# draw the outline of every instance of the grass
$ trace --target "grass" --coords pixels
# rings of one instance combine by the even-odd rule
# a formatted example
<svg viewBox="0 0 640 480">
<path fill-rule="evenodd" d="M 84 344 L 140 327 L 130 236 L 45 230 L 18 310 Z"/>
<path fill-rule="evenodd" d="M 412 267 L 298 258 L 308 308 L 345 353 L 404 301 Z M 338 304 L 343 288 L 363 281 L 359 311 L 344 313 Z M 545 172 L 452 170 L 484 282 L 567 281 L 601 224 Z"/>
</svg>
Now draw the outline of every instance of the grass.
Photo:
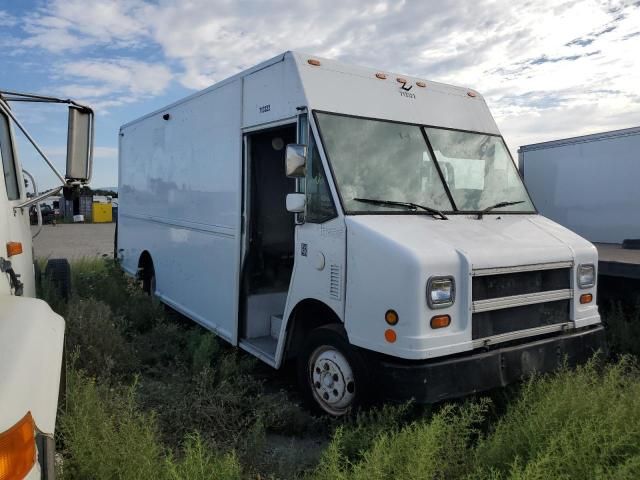
<svg viewBox="0 0 640 480">
<path fill-rule="evenodd" d="M 596 360 L 576 370 L 535 378 L 520 386 L 500 391 L 491 397 L 424 408 L 412 404 L 376 407 L 339 422 L 314 418 L 298 405 L 289 379 L 264 368 L 251 357 L 227 346 L 207 331 L 154 303 L 141 292 L 136 282 L 124 276 L 112 261 L 87 259 L 72 266 L 74 292 L 68 304 L 60 302 L 45 281 L 40 292 L 67 319 L 68 383 L 66 407 L 58 416 L 59 477 L 66 479 L 303 478 L 307 480 L 336 479 L 525 479 L 640 478 L 640 369 L 631 354 L 609 364 Z M 614 306 L 606 311 L 613 346 L 620 352 L 635 352 L 640 342 L 637 311 Z"/>
<path fill-rule="evenodd" d="M 483 433 L 483 426 L 489 413 L 489 402 L 485 400 L 458 405 L 447 404 L 431 417 L 418 419 L 403 427 L 393 427 L 376 435 L 370 445 L 358 454 L 355 460 L 349 458 L 349 429 L 338 429 L 317 468 L 308 478 L 316 480 L 343 479 L 381 480 L 390 478 L 415 479 L 590 479 L 640 479 L 640 370 L 630 356 L 601 368 L 595 360 L 575 371 L 566 370 L 557 374 L 533 379 L 524 385 L 508 407 L 506 413 Z"/>
<path fill-rule="evenodd" d="M 180 459 L 162 444 L 155 414 L 141 411 L 137 403 L 135 384 L 129 387 L 114 387 L 101 384 L 75 368 L 71 368 L 69 378 L 69 393 L 67 401 L 67 409 L 60 418 L 58 432 L 64 442 L 64 460 L 57 473 L 63 478 L 131 479 L 241 479 L 241 468 L 234 453 L 216 454 L 214 449 L 208 448 L 197 433 L 185 436 Z"/>
<path fill-rule="evenodd" d="M 68 372 L 67 410 L 60 414 L 59 447 L 64 459 L 63 478 L 122 478 L 131 462 L 139 464 L 144 456 L 164 472 L 171 471 L 178 479 L 190 466 L 181 462 L 197 460 L 204 467 L 222 462 L 232 470 L 232 460 L 243 463 L 245 474 L 275 473 L 281 476 L 293 476 L 312 465 L 318 455 L 311 455 L 303 461 L 282 462 L 273 455 L 269 435 L 281 435 L 295 440 L 328 435 L 327 422 L 313 418 L 281 389 L 267 383 L 254 359 L 221 342 L 210 332 L 153 302 L 141 291 L 137 282 L 125 276 L 113 262 L 101 259 L 77 261 L 72 266 L 73 293 L 67 305 L 57 299 L 53 288 L 44 283 L 40 294 L 66 318 L 66 348 L 75 360 Z M 140 472 L 134 470 L 131 479 L 162 475 L 146 465 Z M 219 452 L 215 455 L 203 456 L 197 452 Z M 131 458 L 124 458 L 132 448 Z M 88 422 L 93 415 L 96 423 Z"/>
</svg>

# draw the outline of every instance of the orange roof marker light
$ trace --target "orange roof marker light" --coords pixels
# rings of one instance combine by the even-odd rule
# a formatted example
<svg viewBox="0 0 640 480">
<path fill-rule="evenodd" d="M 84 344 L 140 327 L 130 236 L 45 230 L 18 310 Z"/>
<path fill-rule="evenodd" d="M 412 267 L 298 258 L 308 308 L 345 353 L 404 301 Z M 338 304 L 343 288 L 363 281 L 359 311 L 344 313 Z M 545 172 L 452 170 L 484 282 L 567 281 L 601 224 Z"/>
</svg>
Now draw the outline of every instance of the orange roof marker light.
<svg viewBox="0 0 640 480">
<path fill-rule="evenodd" d="M 321 62 L 319 60 L 315 59 L 308 59 L 307 61 L 310 65 L 315 66 L 320 66 L 321 64 Z"/>
<path fill-rule="evenodd" d="M 396 80 L 398 83 L 402 83 L 403 84 L 407 83 L 407 79 L 406 79 L 402 77 L 397 77 Z"/>
<path fill-rule="evenodd" d="M 10 428 L 0 434 L 0 480 L 7 480 L 24 478 L 32 468 L 36 461 L 35 428 L 35 423 L 29 411 L 20 421 Z"/>
<path fill-rule="evenodd" d="M 469 97 L 473 97 L 472 98 L 477 96 L 477 94 L 476 93 L 472 91 L 468 91 L 467 94 Z"/>
<path fill-rule="evenodd" d="M 376 78 L 383 80 L 385 80 L 387 77 L 387 75 L 383 73 L 379 72 L 375 74 Z"/>
<path fill-rule="evenodd" d="M 415 84 L 419 87 L 424 88 L 426 87 L 426 83 L 422 81 L 417 81 Z"/>
<path fill-rule="evenodd" d="M 23 248 L 21 243 L 19 242 L 7 242 L 6 246 L 7 256 L 9 257 L 20 254 L 23 252 Z"/>
</svg>

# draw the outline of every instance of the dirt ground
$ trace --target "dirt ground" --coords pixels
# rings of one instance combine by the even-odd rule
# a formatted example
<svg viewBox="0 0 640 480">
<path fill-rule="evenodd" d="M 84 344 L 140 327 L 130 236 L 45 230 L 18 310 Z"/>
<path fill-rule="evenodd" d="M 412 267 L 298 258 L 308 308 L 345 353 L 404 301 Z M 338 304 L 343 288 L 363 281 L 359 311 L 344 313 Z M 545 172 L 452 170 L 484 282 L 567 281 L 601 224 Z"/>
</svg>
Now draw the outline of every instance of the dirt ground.
<svg viewBox="0 0 640 480">
<path fill-rule="evenodd" d="M 93 257 L 107 255 L 112 257 L 114 241 L 115 223 L 102 223 L 98 224 L 72 224 L 44 225 L 41 232 L 34 240 L 35 257 L 78 259 L 85 257 Z M 35 226 L 31 230 L 35 233 Z"/>
</svg>

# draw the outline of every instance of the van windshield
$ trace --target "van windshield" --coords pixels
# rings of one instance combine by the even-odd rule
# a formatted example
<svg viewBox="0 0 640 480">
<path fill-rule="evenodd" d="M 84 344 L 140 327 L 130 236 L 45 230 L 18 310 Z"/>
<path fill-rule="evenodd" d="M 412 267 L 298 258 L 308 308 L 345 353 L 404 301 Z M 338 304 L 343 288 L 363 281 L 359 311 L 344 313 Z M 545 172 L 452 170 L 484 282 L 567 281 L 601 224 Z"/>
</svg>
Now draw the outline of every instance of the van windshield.
<svg viewBox="0 0 640 480">
<path fill-rule="evenodd" d="M 317 112 L 316 117 L 323 142 L 346 213 L 400 212 L 396 207 L 360 202 L 358 198 L 414 203 L 449 213 L 464 213 L 477 212 L 502 202 L 522 202 L 515 205 L 496 208 L 493 213 L 508 211 L 531 213 L 535 211 L 502 138 L 497 136 L 434 128 Z M 401 213 L 416 213 L 405 209 Z"/>
</svg>

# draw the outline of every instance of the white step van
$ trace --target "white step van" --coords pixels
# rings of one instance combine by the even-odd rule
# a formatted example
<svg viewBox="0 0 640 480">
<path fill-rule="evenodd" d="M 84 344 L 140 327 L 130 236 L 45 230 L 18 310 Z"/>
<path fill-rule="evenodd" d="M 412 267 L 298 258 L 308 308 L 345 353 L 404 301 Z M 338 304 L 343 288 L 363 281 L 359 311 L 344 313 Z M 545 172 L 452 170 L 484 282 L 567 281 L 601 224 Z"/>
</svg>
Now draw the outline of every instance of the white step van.
<svg viewBox="0 0 640 480">
<path fill-rule="evenodd" d="M 475 91 L 301 54 L 287 52 L 120 128 L 119 145 L 119 221 L 115 251 L 125 271 L 142 279 L 144 287 L 166 304 L 277 369 L 288 359 L 297 359 L 304 392 L 325 412 L 340 416 L 372 394 L 434 402 L 506 385 L 534 371 L 547 372 L 565 362 L 576 365 L 606 345 L 596 302 L 597 251 L 588 241 L 538 214 L 518 174 L 517 169 L 482 96 Z"/>
</svg>

